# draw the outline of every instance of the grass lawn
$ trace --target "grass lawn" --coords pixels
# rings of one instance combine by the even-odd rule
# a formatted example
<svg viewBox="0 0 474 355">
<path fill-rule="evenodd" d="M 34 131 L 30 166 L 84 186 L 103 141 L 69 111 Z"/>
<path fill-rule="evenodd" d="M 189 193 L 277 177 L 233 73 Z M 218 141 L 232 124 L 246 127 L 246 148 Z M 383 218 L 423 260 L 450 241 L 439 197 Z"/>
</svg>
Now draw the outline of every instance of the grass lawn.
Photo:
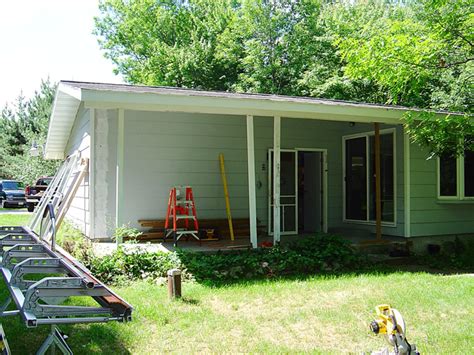
<svg viewBox="0 0 474 355">
<path fill-rule="evenodd" d="M 470 275 L 440 275 L 424 273 L 394 272 L 385 274 L 346 275 L 335 277 L 316 277 L 303 280 L 281 280 L 252 282 L 220 287 L 213 287 L 187 282 L 183 287 L 184 300 L 169 302 L 166 287 L 143 282 L 134 282 L 114 289 L 135 307 L 134 320 L 126 324 L 113 323 L 107 324 L 62 326 L 63 330 L 70 336 L 69 343 L 76 354 L 97 353 L 115 354 L 119 353 L 148 354 L 164 352 L 186 353 L 193 352 L 281 352 L 285 353 L 302 352 L 323 353 L 360 352 L 378 349 L 385 346 L 383 338 L 370 334 L 368 325 L 375 315 L 374 308 L 379 303 L 389 303 L 401 312 L 407 324 L 409 342 L 416 343 L 421 353 L 465 354 L 474 352 L 474 278 Z M 26 329 L 17 316 L 2 320 L 12 352 L 24 354 L 34 353 L 47 335 L 48 328 Z M 2 300 L 8 294 L 3 283 L 0 288 Z M 0 216 L 0 225 L 4 224 L 4 216 Z"/>
<path fill-rule="evenodd" d="M 13 226 L 20 225 L 27 225 L 32 215 L 33 214 L 19 214 L 10 213 L 6 214 L 1 214 L 0 217 L 0 226 L 5 226 L 9 225 Z M 4 210 L 0 208 L 0 211 Z"/>
</svg>

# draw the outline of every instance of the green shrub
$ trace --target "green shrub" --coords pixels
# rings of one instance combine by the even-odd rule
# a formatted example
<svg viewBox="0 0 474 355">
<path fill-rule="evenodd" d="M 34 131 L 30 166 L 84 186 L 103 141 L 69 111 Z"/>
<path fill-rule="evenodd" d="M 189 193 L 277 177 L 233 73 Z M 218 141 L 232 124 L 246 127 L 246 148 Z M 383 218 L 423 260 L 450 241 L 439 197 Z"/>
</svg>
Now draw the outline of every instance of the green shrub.
<svg viewBox="0 0 474 355">
<path fill-rule="evenodd" d="M 117 227 L 114 231 L 113 239 L 122 241 L 126 238 L 128 238 L 128 243 L 137 243 L 137 238 L 144 233 L 140 231 L 136 228 L 131 227 L 129 222 L 128 224 L 124 224 L 119 227 Z"/>
<path fill-rule="evenodd" d="M 57 235 L 57 242 L 61 247 L 83 263 L 87 264 L 89 260 L 93 257 L 92 244 L 90 240 L 84 236 L 84 234 L 67 221 L 63 221 Z"/>
<path fill-rule="evenodd" d="M 167 276 L 167 271 L 174 268 L 180 268 L 183 272 L 183 278 L 190 279 L 176 253 L 158 252 L 147 252 L 140 248 L 136 248 L 129 250 L 121 247 L 112 254 L 101 257 L 93 257 L 86 266 L 91 270 L 94 275 L 104 282 L 119 283 L 124 280 L 143 279 L 155 280 Z"/>
<path fill-rule="evenodd" d="M 142 279 L 154 280 L 165 277 L 168 270 L 174 268 L 180 268 L 183 272 L 183 278 L 188 279 L 193 277 L 200 281 L 208 281 L 224 283 L 240 280 L 276 277 L 290 275 L 309 275 L 324 272 L 333 272 L 360 265 L 362 259 L 357 255 L 348 242 L 339 237 L 328 235 L 319 235 L 299 240 L 286 246 L 278 246 L 267 248 L 228 252 L 206 253 L 192 252 L 181 250 L 173 253 L 155 252 L 148 252 L 138 249 L 128 250 L 121 248 L 111 255 L 91 259 L 87 265 L 95 275 L 105 282 L 119 282 L 123 280 Z"/>
<path fill-rule="evenodd" d="M 318 235 L 299 240 L 286 246 L 278 246 L 263 249 L 239 251 L 231 253 L 220 252 L 213 254 L 209 254 L 181 251 L 179 255 L 188 272 L 192 273 L 197 280 L 204 281 L 208 280 L 224 282 L 235 280 L 292 275 L 309 275 L 324 272 L 334 272 L 363 263 L 361 257 L 351 248 L 350 243 L 337 236 L 325 235 Z"/>
</svg>

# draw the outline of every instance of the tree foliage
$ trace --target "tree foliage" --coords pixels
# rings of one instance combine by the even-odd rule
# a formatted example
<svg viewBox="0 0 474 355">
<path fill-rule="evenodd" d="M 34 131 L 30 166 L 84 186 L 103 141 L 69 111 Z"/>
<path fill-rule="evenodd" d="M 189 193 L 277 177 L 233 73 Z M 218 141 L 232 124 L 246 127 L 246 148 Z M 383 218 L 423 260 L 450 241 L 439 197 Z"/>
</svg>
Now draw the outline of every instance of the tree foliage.
<svg viewBox="0 0 474 355">
<path fill-rule="evenodd" d="M 42 148 L 46 140 L 47 132 L 53 103 L 56 85 L 47 80 L 41 82 L 40 90 L 36 92 L 30 100 L 21 95 L 17 98 L 16 103 L 12 106 L 6 105 L 1 112 L 0 117 L 0 153 L 2 158 L 0 161 L 0 177 L 17 179 L 26 183 L 32 183 L 38 176 L 55 174 L 54 173 L 58 165 L 58 161 L 50 161 L 44 160 L 41 156 L 37 157 L 30 156 L 29 151 L 33 143 Z"/>
<path fill-rule="evenodd" d="M 129 82 L 153 85 L 165 85 L 220 90 L 227 90 L 236 79 L 237 73 L 237 62 L 233 55 L 222 56 L 219 49 L 226 34 L 225 31 L 235 18 L 234 6 L 232 0 L 192 0 L 187 2 L 168 0 L 139 0 L 135 1 L 119 0 L 100 1 L 99 8 L 103 16 L 96 19 L 95 33 L 99 36 L 99 43 L 106 52 L 106 57 L 110 58 L 116 66 L 116 71 L 121 73 Z"/>
<path fill-rule="evenodd" d="M 284 0 L 101 0 L 95 31 L 105 55 L 115 63 L 117 69 L 129 82 L 152 85 L 162 85 L 202 89 L 312 96 L 326 98 L 396 104 L 427 109 L 473 112 L 473 42 L 473 3 L 469 0 L 426 0 L 416 1 L 362 0 L 358 1 Z M 451 127 L 462 125 L 460 132 L 473 132 L 472 119 L 468 117 L 449 116 L 441 123 L 424 115 L 407 116 L 406 123 L 414 141 L 425 144 L 435 153 L 445 149 L 460 152 L 460 146 L 432 146 L 427 142 L 439 141 L 439 131 L 445 131 L 444 123 Z M 451 136 L 441 141 L 453 141 Z M 465 142 L 461 138 L 454 142 Z"/>
<path fill-rule="evenodd" d="M 391 8 L 387 11 L 388 16 L 377 16 L 375 11 L 367 20 L 366 24 L 355 31 L 347 31 L 338 35 L 337 42 L 346 63 L 345 74 L 352 78 L 366 78 L 378 84 L 389 96 L 389 102 L 399 104 L 429 109 L 456 111 L 472 114 L 474 106 L 474 21 L 474 2 L 467 0 L 424 0 L 407 6 Z M 405 116 L 405 123 L 413 141 L 428 147 L 435 155 L 446 153 L 460 155 L 466 149 L 472 149 L 472 137 L 474 133 L 473 117 L 469 115 L 448 115 L 440 119 L 425 112 L 418 113 L 414 111 Z M 345 11 L 352 15 L 359 10 L 365 11 L 366 6 L 359 4 Z"/>
</svg>

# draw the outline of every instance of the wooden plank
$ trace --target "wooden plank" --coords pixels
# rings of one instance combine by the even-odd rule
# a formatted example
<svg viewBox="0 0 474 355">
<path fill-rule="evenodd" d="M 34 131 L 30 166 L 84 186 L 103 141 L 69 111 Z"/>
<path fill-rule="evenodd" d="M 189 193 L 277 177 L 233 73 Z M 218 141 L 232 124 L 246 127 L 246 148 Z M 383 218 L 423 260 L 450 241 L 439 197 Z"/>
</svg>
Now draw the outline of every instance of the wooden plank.
<svg viewBox="0 0 474 355">
<path fill-rule="evenodd" d="M 59 230 L 62 222 L 80 186 L 89 168 L 89 160 L 85 157 L 81 162 L 81 169 L 74 178 L 65 195 L 66 198 L 61 203 L 58 210 L 56 218 L 56 229 Z"/>
<path fill-rule="evenodd" d="M 222 227 L 227 227 L 227 219 L 199 219 L 199 223 L 203 228 Z M 143 227 L 164 228 L 165 220 L 161 219 L 159 220 L 138 220 L 138 223 Z M 236 228 L 240 228 L 243 226 L 250 227 L 250 222 L 248 218 L 243 218 L 241 219 L 233 219 L 233 224 Z"/>
</svg>

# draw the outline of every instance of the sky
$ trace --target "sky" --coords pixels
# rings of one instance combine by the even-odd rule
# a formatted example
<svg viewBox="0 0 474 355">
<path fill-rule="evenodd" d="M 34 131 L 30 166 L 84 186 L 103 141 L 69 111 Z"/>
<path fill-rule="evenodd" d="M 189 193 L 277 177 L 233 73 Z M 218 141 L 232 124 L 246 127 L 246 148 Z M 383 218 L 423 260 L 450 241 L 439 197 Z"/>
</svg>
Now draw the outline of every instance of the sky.
<svg viewBox="0 0 474 355">
<path fill-rule="evenodd" d="M 62 80 L 94 81 L 112 83 L 119 83 L 124 81 L 120 77 L 113 74 L 113 65 L 111 61 L 103 57 L 103 53 L 100 49 L 96 37 L 92 32 L 94 26 L 93 17 L 98 14 L 98 0 L 0 0 L 0 110 L 8 102 L 12 103 L 21 93 L 29 99 L 40 86 L 41 80 L 49 77 L 54 82 Z"/>
</svg>

